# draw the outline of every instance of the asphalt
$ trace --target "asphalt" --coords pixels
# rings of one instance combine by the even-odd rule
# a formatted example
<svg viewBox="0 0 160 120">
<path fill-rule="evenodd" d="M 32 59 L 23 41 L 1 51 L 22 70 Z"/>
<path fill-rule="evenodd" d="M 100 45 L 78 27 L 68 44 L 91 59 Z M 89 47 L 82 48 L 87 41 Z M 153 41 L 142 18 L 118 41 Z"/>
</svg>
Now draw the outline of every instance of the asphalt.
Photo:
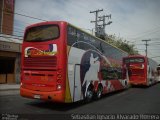
<svg viewBox="0 0 160 120">
<path fill-rule="evenodd" d="M 58 115 L 63 116 L 63 120 L 67 120 L 67 116 L 65 116 L 65 114 L 71 116 L 84 115 L 88 116 L 89 115 L 98 115 L 102 116 L 96 120 L 105 120 L 103 119 L 109 120 L 109 119 L 114 120 L 114 118 L 112 119 L 112 115 L 116 117 L 118 117 L 115 115 L 121 116 L 117 120 L 126 120 L 130 119 L 134 120 L 160 120 L 160 117 L 154 117 L 154 115 L 159 115 L 160 111 L 160 102 L 159 97 L 160 83 L 149 87 L 133 87 L 126 90 L 121 91 L 108 94 L 104 95 L 101 99 L 97 100 L 95 100 L 89 103 L 85 103 L 84 101 L 68 104 L 59 103 L 55 103 L 50 101 L 43 101 L 36 99 L 31 99 L 23 97 L 22 98 L 19 94 L 15 95 L 10 95 L 0 96 L 0 113 L 7 119 L 5 116 L 10 116 L 14 119 L 12 116 L 18 116 L 18 120 L 20 119 L 27 120 L 47 120 L 47 117 L 52 117 L 49 119 L 58 120 L 54 115 Z M 89 117 L 81 118 L 80 116 L 81 120 L 86 118 L 86 120 L 93 117 Z M 138 116 L 139 119 L 135 118 L 134 116 Z M 25 116 L 21 118 L 21 115 Z M 143 115 L 146 117 L 142 117 Z M 30 117 L 32 118 L 28 118 L 28 116 Z M 109 117 L 106 116 L 109 115 Z M 140 118 L 141 115 L 142 118 Z M 8 120 L 10 120 L 9 117 Z M 75 119 L 76 120 L 79 118 Z"/>
</svg>

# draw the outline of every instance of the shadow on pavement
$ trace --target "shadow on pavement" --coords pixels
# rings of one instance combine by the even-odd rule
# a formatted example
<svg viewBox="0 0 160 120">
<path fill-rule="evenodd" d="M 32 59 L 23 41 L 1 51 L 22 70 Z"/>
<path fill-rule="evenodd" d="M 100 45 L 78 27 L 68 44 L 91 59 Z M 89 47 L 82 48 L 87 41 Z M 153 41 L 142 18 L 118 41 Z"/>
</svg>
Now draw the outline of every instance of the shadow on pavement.
<svg viewBox="0 0 160 120">
<path fill-rule="evenodd" d="M 83 100 L 84 101 L 80 101 L 72 103 L 56 103 L 48 101 L 35 100 L 35 101 L 27 103 L 25 104 L 32 106 L 40 108 L 53 110 L 60 111 L 67 111 L 78 108 L 78 107 L 82 107 L 86 105 L 90 105 L 94 103 L 95 102 L 101 102 L 101 100 L 107 99 L 109 97 L 114 96 L 114 95 L 122 92 L 126 90 L 120 90 L 115 92 L 114 92 L 103 95 L 101 99 L 95 100 L 90 101 L 92 102 L 86 102 Z"/>
</svg>

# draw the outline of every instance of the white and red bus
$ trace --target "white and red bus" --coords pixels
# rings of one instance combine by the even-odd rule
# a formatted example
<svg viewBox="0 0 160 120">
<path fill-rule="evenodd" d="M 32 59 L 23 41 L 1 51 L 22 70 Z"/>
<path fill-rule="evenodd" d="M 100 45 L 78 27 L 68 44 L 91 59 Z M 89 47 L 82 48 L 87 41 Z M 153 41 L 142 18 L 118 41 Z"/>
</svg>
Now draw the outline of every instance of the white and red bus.
<svg viewBox="0 0 160 120">
<path fill-rule="evenodd" d="M 160 63 L 157 67 L 158 80 L 160 83 Z"/>
<path fill-rule="evenodd" d="M 156 67 L 157 69 L 157 63 L 153 60 L 145 56 L 139 55 L 131 55 L 127 57 L 124 57 L 123 60 L 123 66 L 128 73 L 129 77 L 129 83 L 132 85 L 143 85 L 148 86 L 153 84 L 157 82 L 157 72 Z"/>
<path fill-rule="evenodd" d="M 62 21 L 53 21 L 49 22 L 44 22 L 35 24 L 27 27 L 25 31 L 24 39 L 22 47 L 21 70 L 21 82 L 20 93 L 23 97 L 39 99 L 44 100 L 49 100 L 55 102 L 61 102 L 68 103 L 75 102 L 81 100 L 86 100 L 90 101 L 93 97 L 100 98 L 102 94 L 103 94 L 123 89 L 128 87 L 128 82 L 126 77 L 123 78 L 122 71 L 122 58 L 129 55 L 127 53 L 115 47 L 92 35 L 74 26 L 69 23 Z"/>
</svg>

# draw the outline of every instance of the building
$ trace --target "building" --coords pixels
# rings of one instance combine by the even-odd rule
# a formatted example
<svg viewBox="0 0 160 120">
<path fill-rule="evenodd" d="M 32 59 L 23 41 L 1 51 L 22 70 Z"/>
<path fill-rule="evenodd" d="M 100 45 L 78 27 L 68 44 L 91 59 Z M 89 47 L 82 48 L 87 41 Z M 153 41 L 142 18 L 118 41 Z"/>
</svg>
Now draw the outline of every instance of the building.
<svg viewBox="0 0 160 120">
<path fill-rule="evenodd" d="M 1 34 L 0 37 L 0 83 L 19 83 L 20 81 L 20 65 L 21 49 L 21 44 L 22 40 L 14 39 L 8 35 Z"/>
<path fill-rule="evenodd" d="M 13 37 L 13 33 L 14 15 L 14 5 L 15 1 L 13 0 L 0 0 L 0 84 L 13 83 L 19 83 L 20 81 L 20 64 L 21 50 L 21 46 L 22 40 Z"/>
<path fill-rule="evenodd" d="M 12 35 L 13 33 L 14 16 L 14 5 L 15 1 L 13 0 L 0 0 L 0 29 L 1 27 L 0 32 L 2 33 Z"/>
</svg>

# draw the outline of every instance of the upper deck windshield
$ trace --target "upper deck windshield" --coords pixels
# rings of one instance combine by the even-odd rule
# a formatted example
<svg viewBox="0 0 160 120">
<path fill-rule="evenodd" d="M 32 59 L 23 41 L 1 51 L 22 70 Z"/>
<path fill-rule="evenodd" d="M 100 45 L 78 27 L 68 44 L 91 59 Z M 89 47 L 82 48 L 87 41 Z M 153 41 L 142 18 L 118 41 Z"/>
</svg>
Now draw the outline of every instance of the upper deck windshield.
<svg viewBox="0 0 160 120">
<path fill-rule="evenodd" d="M 24 41 L 31 42 L 37 42 L 50 40 L 57 39 L 59 36 L 60 35 L 59 28 L 57 25 L 42 25 L 40 26 L 32 27 L 27 30 L 25 36 Z"/>
<path fill-rule="evenodd" d="M 128 58 L 123 61 L 126 63 L 144 63 L 144 59 L 142 58 Z"/>
</svg>

